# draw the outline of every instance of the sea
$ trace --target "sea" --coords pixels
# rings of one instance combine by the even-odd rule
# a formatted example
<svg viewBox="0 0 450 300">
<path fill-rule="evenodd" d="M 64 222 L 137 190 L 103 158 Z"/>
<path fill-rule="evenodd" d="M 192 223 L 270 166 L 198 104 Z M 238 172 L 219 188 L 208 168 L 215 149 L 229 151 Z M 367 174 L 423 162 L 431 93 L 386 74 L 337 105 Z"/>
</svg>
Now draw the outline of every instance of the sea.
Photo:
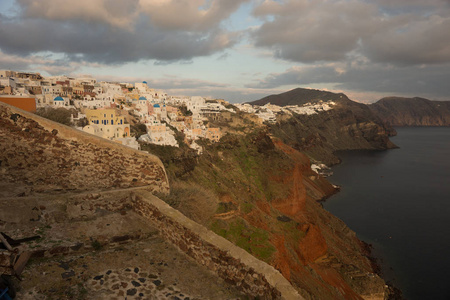
<svg viewBox="0 0 450 300">
<path fill-rule="evenodd" d="M 446 299 L 450 299 L 450 127 L 403 127 L 396 128 L 398 135 L 390 139 L 400 148 L 383 151 L 350 151 L 337 153 L 343 162 L 332 168 L 333 175 L 327 179 L 332 183 L 341 186 L 341 191 L 324 202 L 324 208 L 341 219 L 355 232 L 359 238 L 373 246 L 373 253 L 380 263 L 384 279 L 391 282 L 401 290 L 405 299 Z"/>
</svg>

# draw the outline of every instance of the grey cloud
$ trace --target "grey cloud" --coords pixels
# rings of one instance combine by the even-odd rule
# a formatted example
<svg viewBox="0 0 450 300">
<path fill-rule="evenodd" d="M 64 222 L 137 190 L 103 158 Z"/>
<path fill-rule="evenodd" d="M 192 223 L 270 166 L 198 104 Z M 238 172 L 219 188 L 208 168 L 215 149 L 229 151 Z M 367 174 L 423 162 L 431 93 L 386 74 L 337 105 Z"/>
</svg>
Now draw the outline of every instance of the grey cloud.
<svg viewBox="0 0 450 300">
<path fill-rule="evenodd" d="M 301 62 L 332 61 L 345 59 L 346 54 L 358 47 L 358 42 L 363 34 L 372 30 L 373 16 L 377 9 L 372 5 L 356 1 L 325 1 L 288 1 L 284 4 L 271 1 L 267 2 L 269 6 L 257 8 L 254 13 L 258 16 L 273 16 L 273 20 L 267 21 L 253 33 L 256 46 L 268 47 L 272 49 L 277 57 L 288 60 Z"/>
<path fill-rule="evenodd" d="M 284 2 L 269 0 L 254 9 L 254 15 L 260 17 L 264 20 L 263 25 L 250 33 L 256 46 L 268 48 L 272 50 L 275 57 L 290 61 L 308 63 L 345 61 L 349 55 L 356 52 L 367 57 L 375 62 L 386 62 L 399 65 L 434 64 L 450 62 L 450 2 L 442 0 L 418 1 L 397 1 L 377 0 L 373 1 L 353 0 L 346 1 L 328 0 L 307 1 L 303 0 L 288 0 Z"/>
<path fill-rule="evenodd" d="M 207 97 L 211 97 L 217 99 L 223 99 L 232 103 L 239 103 L 248 102 L 262 98 L 271 94 L 278 94 L 283 92 L 286 90 L 256 90 L 248 89 L 244 90 L 237 88 L 214 88 L 204 87 L 206 88 L 193 89 L 189 90 L 183 89 L 168 89 L 169 92 L 174 95 L 180 94 L 189 96 L 202 95 Z"/>
<path fill-rule="evenodd" d="M 258 91 L 260 90 L 255 91 L 251 90 L 245 92 L 245 94 L 242 90 L 236 89 L 238 90 L 228 89 L 217 89 L 210 92 L 210 96 L 211 95 L 215 98 L 220 99 L 224 99 L 232 103 L 239 103 L 248 102 L 260 99 L 271 94 L 277 94 L 283 92 L 285 92 L 278 90 L 274 92 L 266 91 L 268 90 L 262 91 Z"/>
<path fill-rule="evenodd" d="M 25 56 L 13 55 L 5 53 L 0 50 L 0 66 L 5 69 L 15 70 L 20 71 L 26 71 L 35 72 L 36 70 L 45 71 L 51 75 L 64 74 L 68 74 L 77 70 L 84 66 L 95 67 L 102 66 L 95 63 L 80 62 L 72 61 L 68 62 L 65 58 L 54 59 L 49 55 L 29 55 Z"/>
<path fill-rule="evenodd" d="M 149 86 L 154 88 L 166 90 L 183 89 L 203 89 L 228 88 L 227 84 L 220 83 L 211 81 L 207 81 L 193 78 L 184 78 L 176 76 L 164 76 L 160 78 L 125 77 L 122 77 L 103 75 L 105 76 L 98 76 L 98 80 L 110 81 L 117 82 L 139 82 L 146 81 Z"/>
<path fill-rule="evenodd" d="M 47 51 L 55 53 L 64 53 L 74 60 L 82 60 L 112 64 L 128 62 L 134 62 L 146 59 L 154 59 L 162 61 L 168 61 L 189 60 L 195 57 L 213 54 L 231 46 L 236 42 L 237 37 L 235 33 L 226 32 L 218 28 L 214 28 L 204 33 L 195 33 L 179 31 L 168 33 L 157 29 L 149 25 L 143 16 L 139 19 L 133 32 L 120 28 L 112 28 L 106 24 L 91 24 L 80 21 L 62 22 L 52 20 L 36 19 L 26 19 L 8 23 L 0 16 L 0 47 L 4 52 L 25 55 Z"/>
<path fill-rule="evenodd" d="M 143 11 L 149 16 L 150 20 L 155 26 L 173 30 L 204 31 L 229 17 L 231 13 L 238 9 L 241 4 L 250 0 L 212 0 L 208 1 L 202 0 L 177 0 L 165 1 L 141 0 L 140 5 Z"/>
<path fill-rule="evenodd" d="M 160 66 L 169 65 L 175 62 L 173 61 L 156 61 L 155 60 L 154 65 Z M 183 61 L 177 61 L 178 63 L 182 65 L 186 65 L 193 64 L 193 61 L 191 60 L 187 60 Z"/>
<path fill-rule="evenodd" d="M 197 31 L 204 31 L 216 26 L 220 22 L 225 19 L 243 3 L 250 0 L 229 0 L 225 1 L 215 0 L 208 1 L 202 0 L 168 0 L 164 1 L 154 0 L 81 0 L 73 1 L 68 4 L 66 0 L 16 0 L 20 6 L 25 17 L 38 18 L 63 21 L 68 20 L 80 20 L 91 23 L 106 23 L 117 27 L 128 28 L 140 14 L 145 15 L 155 27 L 166 30 Z"/>
<path fill-rule="evenodd" d="M 362 52 L 375 62 L 390 62 L 409 65 L 418 64 L 433 64 L 450 62 L 450 37 L 449 33 L 450 27 L 450 15 L 446 19 L 439 16 L 431 16 L 419 21 L 410 23 L 407 21 L 400 27 L 393 27 L 385 26 L 386 29 L 365 38 L 362 44 Z"/>
<path fill-rule="evenodd" d="M 16 0 L 22 12 L 22 15 L 26 18 L 43 19 L 61 21 L 82 21 L 90 23 L 104 23 L 123 28 L 131 28 L 134 18 L 138 13 L 138 8 L 139 0 L 79 0 L 68 3 L 64 0 L 42 0 L 38 1 L 30 0 Z"/>
<path fill-rule="evenodd" d="M 190 19 L 194 24 L 182 29 L 168 24 L 184 17 L 172 15 L 164 24 L 153 21 L 153 16 L 141 10 L 143 3 L 155 8 L 155 0 L 79 0 L 68 5 L 65 0 L 43 0 L 38 2 L 30 0 L 17 0 L 22 12 L 14 16 L 0 15 L 0 50 L 6 53 L 27 56 L 44 52 L 63 54 L 69 59 L 66 63 L 83 61 L 110 64 L 120 64 L 153 59 L 161 63 L 188 62 L 194 58 L 218 53 L 234 45 L 240 39 L 240 33 L 227 31 L 221 28 L 221 20 L 237 9 L 244 0 L 222 1 L 212 1 L 210 7 L 199 9 L 197 1 L 183 1 L 201 15 L 212 15 L 211 19 L 200 20 Z M 171 9 L 178 1 L 164 1 Z M 205 25 L 194 25 L 202 22 Z M 193 26 L 198 26 L 192 31 Z"/>
<path fill-rule="evenodd" d="M 222 83 L 191 78 L 183 78 L 176 76 L 167 75 L 160 78 L 128 77 L 120 77 L 107 75 L 105 76 L 98 76 L 97 79 L 100 80 L 118 82 L 132 82 L 130 83 L 146 81 L 150 87 L 162 89 L 172 95 L 198 96 L 198 95 L 220 99 L 224 99 L 233 103 L 237 103 L 246 102 L 259 99 L 270 94 L 277 94 L 286 90 L 280 89 L 270 89 L 264 88 L 260 89 L 244 88 L 238 88 Z"/>
<path fill-rule="evenodd" d="M 292 68 L 282 73 L 269 75 L 264 79 L 248 86 L 252 88 L 274 88 L 288 85 L 305 86 L 315 84 L 328 84 L 345 91 L 354 91 L 379 92 L 397 94 L 403 94 L 444 99 L 450 99 L 450 88 L 448 84 L 448 78 L 450 78 L 450 65 L 414 66 L 409 66 L 393 68 L 392 66 L 381 64 L 356 67 L 349 64 L 343 68 L 333 65 L 326 65 L 299 67 Z"/>
</svg>

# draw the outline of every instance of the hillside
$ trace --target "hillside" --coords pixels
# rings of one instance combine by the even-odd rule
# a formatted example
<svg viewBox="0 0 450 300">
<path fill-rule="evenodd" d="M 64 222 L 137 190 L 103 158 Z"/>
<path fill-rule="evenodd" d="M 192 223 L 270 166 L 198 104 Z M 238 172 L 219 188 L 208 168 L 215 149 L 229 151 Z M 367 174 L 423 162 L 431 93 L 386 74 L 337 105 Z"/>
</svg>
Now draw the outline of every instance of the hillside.
<svg viewBox="0 0 450 300">
<path fill-rule="evenodd" d="M 365 105 L 351 100 L 344 94 L 339 94 L 316 90 L 298 88 L 281 94 L 269 96 L 250 103 L 254 105 L 276 104 L 281 106 L 292 105 L 302 106 L 306 103 L 312 103 L 334 101 L 333 109 L 310 115 L 303 114 L 285 115 L 277 116 L 277 123 L 270 125 L 271 133 L 279 138 L 285 143 L 306 154 L 316 160 L 329 164 L 339 163 L 339 159 L 334 155 L 334 151 L 345 150 L 368 149 L 387 149 L 397 147 L 389 140 L 389 136 L 397 134 L 391 126 L 386 124 Z"/>
<path fill-rule="evenodd" d="M 336 192 L 335 188 L 325 179 L 311 170 L 309 157 L 271 136 L 266 126 L 255 126 L 254 130 L 245 134 L 227 134 L 216 144 L 203 143 L 205 153 L 196 157 L 186 155 L 179 149 L 175 156 L 162 159 L 168 171 L 172 188 L 171 195 L 162 198 L 186 215 L 207 226 L 215 232 L 236 244 L 258 258 L 269 263 L 281 272 L 300 292 L 307 299 L 383 299 L 388 293 L 385 288 L 383 280 L 377 275 L 369 257 L 369 250 L 344 223 L 323 209 L 317 201 L 325 198 Z M 164 147 L 153 147 L 155 153 L 166 153 L 171 150 Z M 228 128 L 228 132 L 232 132 L 234 128 Z"/>
<path fill-rule="evenodd" d="M 415 97 L 415 98 L 388 97 L 380 100 L 373 104 L 369 105 L 369 108 L 385 122 L 393 126 L 450 126 L 450 101 L 431 101 L 427 99 Z"/>
<path fill-rule="evenodd" d="M 125 256 L 128 252 L 121 246 L 123 241 L 137 253 L 141 250 L 132 247 L 142 245 L 134 242 L 151 242 L 151 232 L 143 232 L 126 218 L 141 221 L 130 208 L 131 204 L 124 199 L 125 188 L 139 187 L 162 192 L 158 195 L 182 213 L 232 242 L 257 258 L 274 266 L 307 299 L 384 299 L 388 293 L 383 280 L 375 273 L 376 269 L 369 257 L 369 250 L 344 223 L 323 209 L 317 201 L 327 197 L 336 191 L 332 185 L 311 169 L 309 158 L 271 135 L 266 126 L 254 123 L 239 113 L 236 117 L 245 119 L 230 121 L 227 133 L 218 144 L 200 140 L 205 152 L 200 156 L 183 147 L 174 152 L 168 146 L 155 146 L 153 153 L 159 153 L 167 171 L 161 168 L 161 162 L 153 156 L 112 143 L 38 117 L 1 106 L 2 161 L 4 196 L 1 228 L 11 234 L 20 226 L 23 235 L 30 236 L 37 225 L 44 239 L 32 246 L 57 258 L 73 251 L 90 251 L 99 245 L 106 248 L 95 255 L 102 258 L 113 250 Z M 30 262 L 44 271 L 58 263 L 52 261 L 42 261 Z M 93 261 L 90 274 L 95 278 L 100 271 L 107 275 L 108 265 L 102 264 L 102 270 L 97 270 Z M 75 273 L 84 262 L 83 253 L 79 253 L 77 266 L 73 261 L 68 263 Z M 66 293 L 70 287 L 64 281 L 57 293 Z M 118 273 L 127 268 L 123 263 L 115 267 Z M 40 289 L 39 293 L 52 294 L 52 288 Z M 81 284 L 78 294 L 92 287 Z M 237 130 L 245 123 L 247 129 L 244 134 Z M 171 192 L 167 195 L 167 176 L 171 184 Z M 25 274 L 35 279 L 31 268 Z M 19 211 L 11 203 L 21 204 Z M 117 226 L 122 226 L 120 236 L 116 230 Z M 133 267 L 143 267 L 137 260 Z M 77 282 L 85 277 L 80 274 Z"/>
<path fill-rule="evenodd" d="M 176 299 L 245 299 L 246 295 L 239 291 L 236 285 L 223 280 L 219 276 L 186 255 L 161 234 L 161 228 L 136 211 L 131 195 L 138 192 L 154 192 L 167 193 L 169 189 L 168 179 L 161 161 L 156 157 L 42 118 L 0 102 L 0 231 L 3 235 L 16 241 L 9 241 L 14 249 L 12 261 L 16 253 L 30 253 L 31 257 L 20 276 L 22 280 L 2 276 L 5 271 L 8 276 L 9 253 L 0 241 L 1 278 L 0 283 L 3 290 L 3 279 L 8 278 L 10 295 L 16 294 L 16 299 L 125 299 L 161 299 L 171 295 Z M 37 237 L 26 242 L 17 240 L 28 237 Z"/>
<path fill-rule="evenodd" d="M 295 105 L 301 105 L 307 103 L 314 103 L 320 101 L 334 101 L 345 100 L 349 98 L 344 94 L 338 94 L 326 91 L 311 89 L 297 88 L 280 94 L 274 95 L 270 95 L 255 101 L 249 102 L 250 104 L 255 105 L 264 105 L 268 103 L 280 106 Z"/>
<path fill-rule="evenodd" d="M 168 184 L 166 174 L 160 160 L 153 155 L 138 151 L 104 139 L 99 138 L 67 126 L 47 120 L 36 115 L 23 112 L 13 107 L 0 103 L 0 159 L 2 176 L 0 182 L 1 196 L 26 196 L 38 193 L 77 191 L 117 189 L 144 186 L 151 184 L 155 185 L 155 190 L 168 190 Z"/>
</svg>

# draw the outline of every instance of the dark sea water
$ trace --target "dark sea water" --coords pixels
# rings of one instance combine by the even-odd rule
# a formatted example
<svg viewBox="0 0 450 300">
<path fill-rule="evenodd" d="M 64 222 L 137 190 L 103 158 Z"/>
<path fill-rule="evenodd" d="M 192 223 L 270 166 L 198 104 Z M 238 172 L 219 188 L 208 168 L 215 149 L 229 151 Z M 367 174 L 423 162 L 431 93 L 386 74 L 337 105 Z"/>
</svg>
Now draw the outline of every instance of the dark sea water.
<svg viewBox="0 0 450 300">
<path fill-rule="evenodd" d="M 328 178 L 331 182 L 341 186 L 341 192 L 330 198 L 323 204 L 326 209 L 344 221 L 364 241 L 373 245 L 375 255 L 382 260 L 382 268 L 386 279 L 391 281 L 401 290 L 405 299 L 450 299 L 450 128 L 432 128 L 416 127 L 414 128 L 397 128 L 398 136 L 390 139 L 401 148 L 385 151 L 357 151 L 338 153 L 343 163 L 333 168 L 334 175 Z"/>
</svg>

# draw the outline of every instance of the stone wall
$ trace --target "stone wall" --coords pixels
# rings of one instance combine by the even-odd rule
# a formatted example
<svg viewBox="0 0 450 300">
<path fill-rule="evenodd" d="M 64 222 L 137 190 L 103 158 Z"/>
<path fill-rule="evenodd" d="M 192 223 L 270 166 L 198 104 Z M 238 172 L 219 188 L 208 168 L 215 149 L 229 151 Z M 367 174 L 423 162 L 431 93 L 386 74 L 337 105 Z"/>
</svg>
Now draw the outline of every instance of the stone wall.
<svg viewBox="0 0 450 300">
<path fill-rule="evenodd" d="M 271 266 L 257 259 L 242 249 L 191 220 L 150 193 L 143 191 L 135 191 L 133 197 L 133 206 L 136 212 L 153 222 L 159 229 L 163 237 L 171 242 L 184 252 L 193 258 L 199 263 L 208 267 L 226 281 L 237 286 L 244 292 L 250 296 L 265 299 L 303 299 L 298 293 L 280 273 Z"/>
<path fill-rule="evenodd" d="M 0 198 L 0 232 L 3 232 L 16 239 L 38 235 L 41 237 L 37 242 L 23 243 L 17 246 L 21 251 L 31 251 L 33 257 L 48 257 L 94 251 L 93 242 L 103 248 L 113 248 L 119 245 L 141 240 L 157 235 L 157 230 L 147 225 L 149 221 L 136 214 L 132 209 L 132 204 L 130 194 L 131 190 L 145 189 L 145 187 L 131 189 L 100 192 L 95 192 L 24 197 Z"/>
<path fill-rule="evenodd" d="M 284 277 L 271 266 L 259 260 L 240 248 L 186 217 L 149 192 L 145 187 L 111 191 L 27 197 L 0 198 L 0 230 L 15 238 L 29 237 L 38 234 L 44 238 L 38 243 L 23 244 L 21 249 L 32 251 L 34 257 L 49 257 L 94 251 L 93 240 L 105 249 L 151 237 L 157 233 L 150 228 L 157 228 L 162 237 L 176 246 L 183 252 L 190 256 L 198 263 L 205 266 L 229 283 L 236 286 L 249 296 L 261 299 L 303 299 Z M 132 231 L 117 231 L 103 232 L 105 228 L 113 227 L 95 221 L 116 214 L 132 216 L 137 213 L 134 218 L 142 218 L 141 224 L 132 228 Z M 79 226 L 95 227 L 95 235 L 79 237 L 79 232 L 75 230 Z M 110 223 L 112 219 L 108 218 L 106 222 Z M 145 223 L 148 223 L 148 230 Z"/>
<path fill-rule="evenodd" d="M 34 193 L 100 190 L 146 186 L 152 191 L 167 192 L 169 188 L 168 180 L 162 163 L 156 156 L 132 149 L 111 141 L 103 139 L 40 117 L 0 102 L 0 197 L 28 196 Z"/>
<path fill-rule="evenodd" d="M 118 212 L 132 210 L 132 204 L 130 198 L 130 189 L 127 190 L 118 190 L 99 192 L 94 192 L 54 195 L 37 196 L 27 197 L 18 197 L 0 198 L 0 230 L 11 229 L 3 227 L 4 223 L 14 227 L 22 226 L 34 227 L 74 221 L 80 221 L 94 219 L 99 215 L 101 211 Z M 145 189 L 145 187 L 135 188 L 138 189 Z"/>
</svg>

